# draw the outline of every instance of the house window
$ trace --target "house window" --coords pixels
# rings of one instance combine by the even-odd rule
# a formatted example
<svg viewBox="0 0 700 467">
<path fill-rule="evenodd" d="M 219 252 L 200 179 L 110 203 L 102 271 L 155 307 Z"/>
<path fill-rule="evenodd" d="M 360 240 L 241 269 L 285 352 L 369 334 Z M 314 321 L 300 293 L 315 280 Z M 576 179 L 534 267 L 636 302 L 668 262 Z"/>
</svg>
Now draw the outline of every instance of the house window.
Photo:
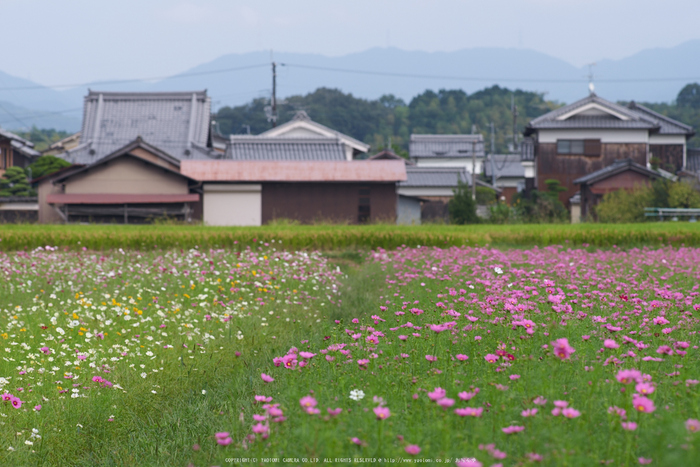
<svg viewBox="0 0 700 467">
<path fill-rule="evenodd" d="M 371 213 L 370 208 L 370 187 L 364 186 L 359 188 L 358 217 L 358 223 L 365 223 L 369 221 Z"/>
<path fill-rule="evenodd" d="M 557 140 L 557 154 L 578 155 L 582 155 L 594 157 L 601 155 L 601 143 L 599 139 L 587 139 L 585 140 Z"/>
</svg>

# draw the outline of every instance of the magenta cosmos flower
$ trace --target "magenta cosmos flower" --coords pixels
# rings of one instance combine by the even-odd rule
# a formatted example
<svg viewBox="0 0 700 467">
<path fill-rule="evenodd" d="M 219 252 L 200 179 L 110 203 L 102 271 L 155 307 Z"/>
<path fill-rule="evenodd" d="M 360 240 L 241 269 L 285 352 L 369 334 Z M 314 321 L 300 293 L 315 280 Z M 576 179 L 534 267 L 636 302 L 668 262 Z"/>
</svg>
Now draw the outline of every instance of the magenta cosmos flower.
<svg viewBox="0 0 700 467">
<path fill-rule="evenodd" d="M 539 410 L 534 408 L 532 409 L 527 409 L 521 412 L 521 416 L 526 417 L 530 417 L 536 415 L 538 411 Z"/>
<path fill-rule="evenodd" d="M 616 378 L 620 383 L 625 384 L 629 384 L 635 382 L 642 382 L 642 374 L 639 370 L 633 369 L 627 370 L 620 370 L 616 376 Z"/>
<path fill-rule="evenodd" d="M 437 402 L 438 405 L 446 409 L 454 405 L 456 400 L 449 398 L 444 397 L 446 398 L 439 399 Z"/>
<path fill-rule="evenodd" d="M 316 399 L 311 396 L 304 396 L 299 401 L 302 408 L 307 409 L 312 407 L 316 407 L 317 403 Z"/>
<path fill-rule="evenodd" d="M 562 410 L 562 415 L 567 418 L 576 418 L 580 416 L 580 412 L 578 410 L 571 408 L 565 408 L 563 409 Z"/>
<path fill-rule="evenodd" d="M 512 434 L 520 432 L 524 430 L 526 428 L 523 426 L 508 426 L 510 427 L 502 428 L 502 431 L 506 434 Z"/>
<path fill-rule="evenodd" d="M 554 354 L 562 360 L 569 359 L 571 355 L 575 352 L 575 349 L 569 345 L 567 338 L 561 338 L 551 343 L 553 350 Z"/>
<path fill-rule="evenodd" d="M 454 410 L 455 414 L 456 414 L 463 417 L 468 416 L 480 417 L 483 411 L 483 408 L 473 408 L 467 407 L 465 408 L 459 408 Z"/>
<path fill-rule="evenodd" d="M 378 420 L 383 420 L 390 417 L 391 414 L 389 409 L 385 407 L 375 407 L 373 410 Z"/>
<path fill-rule="evenodd" d="M 22 404 L 22 402 L 19 398 L 12 396 L 12 397 L 10 400 L 11 405 L 16 409 L 17 409 L 21 408 Z"/>
<path fill-rule="evenodd" d="M 640 412 L 644 412 L 649 413 L 654 411 L 655 407 L 653 401 L 643 396 L 637 396 L 633 398 L 633 406 Z"/>
<path fill-rule="evenodd" d="M 637 429 L 637 423 L 633 422 L 621 422 L 621 425 L 623 429 L 629 431 L 633 431 Z"/>
<path fill-rule="evenodd" d="M 472 458 L 473 459 L 467 458 L 462 458 L 464 459 L 460 459 L 456 460 L 456 466 L 459 467 L 483 467 L 483 464 L 477 460 Z"/>
<path fill-rule="evenodd" d="M 425 355 L 426 360 L 433 362 L 437 360 L 437 357 L 435 356 L 429 355 Z"/>
<path fill-rule="evenodd" d="M 498 359 L 499 357 L 496 355 L 492 354 L 488 354 L 483 358 L 489 363 L 495 363 Z"/>
<path fill-rule="evenodd" d="M 419 446 L 415 445 L 409 445 L 405 447 L 405 449 L 406 453 L 410 455 L 416 455 L 420 453 L 421 449 Z"/>
<path fill-rule="evenodd" d="M 610 349 L 614 349 L 619 348 L 619 344 L 614 340 L 612 339 L 605 339 L 604 343 L 604 347 Z"/>
<path fill-rule="evenodd" d="M 696 419 L 689 419 L 685 422 L 685 426 L 688 431 L 693 433 L 698 432 L 700 432 L 700 421 Z"/>
<path fill-rule="evenodd" d="M 264 373 L 262 373 L 261 376 L 262 380 L 267 383 L 273 382 L 275 380 L 272 377 Z"/>
<path fill-rule="evenodd" d="M 469 357 L 467 355 L 461 354 L 457 354 L 456 357 L 459 361 L 464 361 L 468 360 Z"/>
<path fill-rule="evenodd" d="M 431 400 L 436 401 L 446 397 L 446 391 L 440 387 L 436 387 L 433 392 L 428 392 L 428 396 Z"/>
</svg>

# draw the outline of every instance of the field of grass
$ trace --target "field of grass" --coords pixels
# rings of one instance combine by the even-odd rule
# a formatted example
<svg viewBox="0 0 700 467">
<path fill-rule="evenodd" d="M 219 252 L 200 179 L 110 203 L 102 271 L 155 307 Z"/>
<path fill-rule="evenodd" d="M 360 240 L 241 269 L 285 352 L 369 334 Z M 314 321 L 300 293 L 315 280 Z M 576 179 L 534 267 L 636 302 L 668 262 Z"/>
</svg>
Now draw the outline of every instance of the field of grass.
<svg viewBox="0 0 700 467">
<path fill-rule="evenodd" d="M 698 356 L 700 249 L 677 248 L 592 251 L 554 247 L 510 250 L 483 248 L 406 248 L 336 256 L 332 261 L 317 252 L 286 252 L 273 241 L 253 248 L 91 251 L 42 249 L 0 254 L 0 341 L 4 350 L 0 366 L 0 384 L 5 401 L 0 414 L 0 465 L 262 465 L 265 458 L 292 459 L 287 465 L 310 463 L 342 464 L 336 458 L 386 458 L 390 462 L 424 460 L 453 465 L 637 465 L 696 465 L 700 464 L 700 360 Z"/>
<path fill-rule="evenodd" d="M 677 246 L 700 246 L 700 223 L 674 222 L 639 224 L 592 224 L 472 225 L 464 226 L 444 225 L 400 226 L 384 224 L 361 226 L 335 225 L 271 225 L 260 227 L 235 228 L 171 225 L 124 226 L 120 225 L 0 225 L 0 251 L 32 249 L 49 245 L 77 249 L 84 248 L 102 250 L 121 248 L 149 249 L 154 248 L 236 248 L 268 242 L 274 239 L 290 249 L 319 249 L 323 250 L 393 248 L 404 246 L 476 246 L 521 247 L 557 245 L 602 247 Z"/>
</svg>

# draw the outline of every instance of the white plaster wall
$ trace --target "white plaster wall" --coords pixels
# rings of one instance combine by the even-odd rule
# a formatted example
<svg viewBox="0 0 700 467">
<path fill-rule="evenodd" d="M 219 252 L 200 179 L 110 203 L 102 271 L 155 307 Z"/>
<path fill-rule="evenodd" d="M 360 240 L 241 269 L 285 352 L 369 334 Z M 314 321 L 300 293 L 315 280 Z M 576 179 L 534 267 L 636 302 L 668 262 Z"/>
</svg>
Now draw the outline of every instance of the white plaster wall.
<svg viewBox="0 0 700 467">
<path fill-rule="evenodd" d="M 454 189 L 449 187 L 398 187 L 397 193 L 400 195 L 412 197 L 450 197 L 454 196 Z"/>
<path fill-rule="evenodd" d="M 686 140 L 684 135 L 665 135 L 651 134 L 649 137 L 649 144 L 685 144 Z"/>
<path fill-rule="evenodd" d="M 592 129 L 568 129 L 564 130 L 538 130 L 538 143 L 555 143 L 560 139 L 600 139 L 602 143 L 649 143 L 649 137 L 648 130 L 636 130 Z"/>
<path fill-rule="evenodd" d="M 471 158 L 417 158 L 415 159 L 417 167 L 442 167 L 447 168 L 451 167 L 456 168 L 465 168 L 468 173 L 472 173 L 473 164 Z M 476 173 L 479 174 L 483 172 L 483 158 L 476 158 Z"/>
<path fill-rule="evenodd" d="M 204 184 L 203 189 L 203 218 L 205 225 L 220 226 L 260 226 L 262 222 L 262 208 L 261 197 L 262 187 L 258 184 Z"/>
</svg>

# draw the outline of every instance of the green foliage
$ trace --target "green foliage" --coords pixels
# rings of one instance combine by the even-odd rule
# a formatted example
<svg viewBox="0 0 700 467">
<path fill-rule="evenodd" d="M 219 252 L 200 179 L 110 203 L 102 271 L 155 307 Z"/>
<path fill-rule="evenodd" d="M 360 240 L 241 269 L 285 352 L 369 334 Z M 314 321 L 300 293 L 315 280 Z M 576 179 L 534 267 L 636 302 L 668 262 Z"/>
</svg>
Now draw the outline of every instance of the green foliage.
<svg viewBox="0 0 700 467">
<path fill-rule="evenodd" d="M 482 186 L 476 186 L 476 201 L 478 205 L 492 205 L 497 202 L 496 191 L 490 188 Z"/>
<path fill-rule="evenodd" d="M 654 201 L 655 193 L 651 187 L 641 187 L 634 190 L 619 190 L 605 194 L 601 202 L 600 201 L 594 210 L 599 222 L 606 223 L 623 223 L 644 222 L 646 219 L 644 213 L 644 207 L 651 207 Z M 663 206 L 654 206 L 657 207 L 665 207 Z"/>
<path fill-rule="evenodd" d="M 700 208 L 700 193 L 689 183 L 683 182 L 672 183 L 668 193 L 668 199 L 669 207 L 676 208 Z"/>
<path fill-rule="evenodd" d="M 70 135 L 70 133 L 63 131 L 57 131 L 54 129 L 39 129 L 34 125 L 31 130 L 27 132 L 16 132 L 17 135 L 34 143 L 35 147 L 34 148 L 38 151 L 43 151 L 49 147 L 52 144 Z"/>
<path fill-rule="evenodd" d="M 63 159 L 50 155 L 40 156 L 36 161 L 29 165 L 29 169 L 31 169 L 31 176 L 33 180 L 55 172 L 63 168 L 71 166 L 71 164 Z"/>
<path fill-rule="evenodd" d="M 647 219 L 644 214 L 644 208 L 650 207 L 665 208 L 700 208 L 700 193 L 691 184 L 684 182 L 672 182 L 666 179 L 660 179 L 653 182 L 650 187 L 640 187 L 634 190 L 620 190 L 606 194 L 603 199 L 596 207 L 596 214 L 599 221 L 605 223 L 620 223 L 643 222 Z"/>
<path fill-rule="evenodd" d="M 0 197 L 23 197 L 36 196 L 36 193 L 29 184 L 25 171 L 20 167 L 13 166 L 13 167 L 8 168 L 0 179 Z"/>
<path fill-rule="evenodd" d="M 692 83 L 685 86 L 679 93 L 677 97 L 676 102 L 677 106 L 681 108 L 690 108 L 700 110 L 700 84 L 696 83 Z"/>
<path fill-rule="evenodd" d="M 512 208 L 505 203 L 500 202 L 493 205 L 489 207 L 489 217 L 488 222 L 494 224 L 506 224 L 510 223 L 515 220 L 515 216 Z"/>
<path fill-rule="evenodd" d="M 450 219 L 452 223 L 460 225 L 467 224 L 474 224 L 479 223 L 480 219 L 477 217 L 476 210 L 476 204 L 472 197 L 471 188 L 465 182 L 460 182 L 457 188 L 455 189 L 453 198 L 449 202 L 448 207 Z"/>
<path fill-rule="evenodd" d="M 286 122 L 292 118 L 297 110 L 305 110 L 313 120 L 371 145 L 374 153 L 388 146 L 390 137 L 392 149 L 399 155 L 406 153 L 411 133 L 431 133 L 446 134 L 471 133 L 473 123 L 486 139 L 490 140 L 490 123 L 494 122 L 496 151 L 506 151 L 508 143 L 512 142 L 513 118 L 511 108 L 511 97 L 518 108 L 517 129 L 518 133 L 532 119 L 556 108 L 558 104 L 545 100 L 542 94 L 493 86 L 470 95 L 460 90 L 426 91 L 412 99 L 408 104 L 392 95 L 385 95 L 376 100 L 360 99 L 335 89 L 321 88 L 304 96 L 291 96 L 278 106 L 279 124 Z M 271 128 L 271 124 L 266 119 L 264 109 L 269 103 L 266 98 L 258 98 L 245 105 L 220 109 L 215 118 L 221 134 L 236 134 L 247 133 L 246 125 L 250 126 L 251 133 L 258 134 Z"/>
<path fill-rule="evenodd" d="M 568 212 L 565 207 L 558 199 L 558 191 L 550 191 L 544 192 L 533 190 L 527 197 L 522 193 L 518 193 L 515 197 L 514 205 L 518 220 L 525 223 L 563 223 L 569 221 Z M 553 184 L 554 190 L 557 186 Z"/>
<path fill-rule="evenodd" d="M 566 191 L 567 189 L 561 185 L 561 182 L 557 179 L 548 179 L 544 182 L 547 187 L 547 192 L 551 193 L 555 195 L 558 195 L 558 193 Z"/>
</svg>

